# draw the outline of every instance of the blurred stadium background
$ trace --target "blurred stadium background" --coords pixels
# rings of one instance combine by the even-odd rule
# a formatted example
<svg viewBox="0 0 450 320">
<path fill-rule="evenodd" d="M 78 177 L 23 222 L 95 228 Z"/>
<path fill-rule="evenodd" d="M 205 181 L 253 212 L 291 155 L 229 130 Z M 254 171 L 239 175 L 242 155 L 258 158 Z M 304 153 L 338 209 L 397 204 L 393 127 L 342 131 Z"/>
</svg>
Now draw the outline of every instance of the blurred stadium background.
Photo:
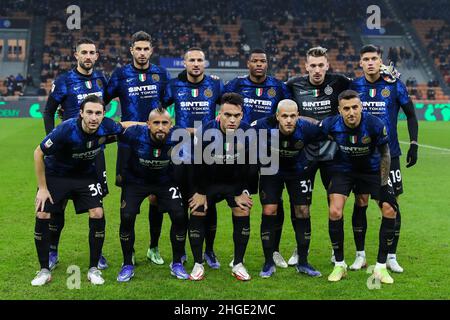
<svg viewBox="0 0 450 320">
<path fill-rule="evenodd" d="M 418 117 L 422 120 L 450 120 L 450 48 L 449 3 L 445 0 L 420 0 L 374 1 L 328 0 L 319 2 L 311 0 L 221 1 L 195 0 L 139 0 L 114 2 L 110 1 L 61 1 L 3 0 L 0 9 L 0 117 L 40 117 L 53 81 L 57 75 L 75 66 L 73 55 L 75 41 L 83 36 L 91 38 L 96 42 L 100 55 L 96 68 L 104 71 L 107 76 L 116 68 L 130 62 L 129 40 L 134 31 L 145 30 L 153 36 L 155 49 L 151 62 L 165 66 L 174 77 L 182 68 L 181 56 L 188 47 L 199 46 L 205 50 L 209 64 L 207 72 L 216 74 L 226 81 L 238 75 L 246 74 L 245 56 L 250 50 L 257 47 L 264 48 L 268 53 L 270 61 L 270 73 L 283 81 L 304 72 L 304 54 L 310 46 L 320 45 L 329 49 L 331 71 L 347 74 L 352 77 L 361 75 L 358 51 L 363 44 L 372 43 L 382 46 L 384 62 L 393 61 L 400 72 L 416 105 Z M 81 8 L 81 30 L 70 30 L 65 26 L 69 15 L 65 9 L 74 3 Z M 377 4 L 381 10 L 381 29 L 367 29 L 367 6 Z M 111 109 L 110 117 L 120 111 Z"/>
</svg>

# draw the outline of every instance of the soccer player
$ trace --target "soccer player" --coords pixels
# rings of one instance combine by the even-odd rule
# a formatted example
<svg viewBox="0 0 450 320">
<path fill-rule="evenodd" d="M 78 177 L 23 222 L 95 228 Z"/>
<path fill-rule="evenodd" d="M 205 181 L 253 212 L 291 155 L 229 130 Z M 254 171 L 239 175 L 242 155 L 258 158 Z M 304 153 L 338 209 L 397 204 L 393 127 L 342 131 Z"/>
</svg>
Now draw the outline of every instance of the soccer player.
<svg viewBox="0 0 450 320">
<path fill-rule="evenodd" d="M 193 47 L 187 50 L 184 56 L 184 62 L 185 70 L 178 75 L 178 77 L 169 81 L 168 90 L 167 104 L 174 103 L 175 117 L 175 122 L 177 126 L 185 128 L 194 135 L 195 130 L 195 126 L 204 125 L 215 119 L 216 105 L 220 103 L 220 98 L 223 91 L 223 85 L 222 80 L 205 75 L 205 54 L 201 48 Z M 215 254 L 213 248 L 213 243 L 215 238 L 217 226 L 217 211 L 215 206 L 208 207 L 207 224 L 205 235 L 205 246 L 204 258 L 210 268 L 217 269 L 221 266 Z M 183 164 L 175 167 L 175 176 L 183 198 L 185 209 L 187 210 L 189 206 L 187 202 L 193 194 L 189 187 L 188 175 L 186 171 L 190 170 L 187 164 Z"/>
<path fill-rule="evenodd" d="M 377 200 L 382 214 L 382 220 L 379 233 L 379 245 L 377 261 L 374 271 L 374 277 L 384 283 L 393 283 L 393 279 L 389 274 L 386 267 L 387 254 L 392 244 L 394 236 L 395 218 L 398 209 L 394 193 L 389 183 L 390 156 L 387 131 L 386 127 L 380 119 L 368 113 L 362 112 L 362 104 L 357 92 L 350 90 L 345 90 L 339 96 L 339 109 L 340 115 L 326 118 L 320 124 L 324 134 L 331 136 L 338 145 L 338 149 L 333 161 L 333 172 L 328 190 L 330 202 L 329 207 L 329 233 L 336 260 L 334 268 L 327 280 L 335 282 L 341 280 L 346 274 L 347 266 L 344 260 L 344 235 L 343 212 L 346 201 L 351 191 Z"/>
<path fill-rule="evenodd" d="M 228 82 L 225 86 L 225 92 L 234 92 L 242 95 L 244 99 L 243 110 L 243 121 L 250 124 L 256 120 L 275 114 L 278 103 L 284 99 L 289 99 L 291 96 L 290 92 L 284 83 L 271 76 L 267 76 L 268 68 L 268 61 L 266 52 L 261 49 L 253 49 L 250 53 L 247 61 L 248 75 L 243 77 L 238 77 Z M 284 219 L 284 209 L 281 197 L 278 206 L 277 220 L 275 222 L 275 229 L 274 260 L 277 266 L 283 268 L 287 268 L 288 266 L 285 260 L 280 253 L 279 246 L 281 238 Z M 256 175 L 252 180 L 249 192 L 253 194 L 258 192 L 258 178 Z M 233 266 L 231 261 L 230 266 Z"/>
<path fill-rule="evenodd" d="M 290 198 L 290 203 L 294 205 L 295 213 L 295 231 L 299 257 L 299 261 L 296 267 L 298 272 L 315 277 L 320 277 L 321 273 L 308 263 L 307 258 L 311 236 L 310 209 L 312 189 L 311 182 L 308 172 L 308 163 L 304 151 L 304 146 L 321 138 L 326 139 L 320 133 L 319 127 L 308 121 L 299 118 L 297 105 L 294 100 L 286 99 L 279 102 L 276 115 L 255 121 L 251 126 L 257 129 L 279 130 L 279 171 L 274 175 L 261 175 L 259 187 L 262 210 L 261 237 L 265 258 L 265 262 L 260 276 L 264 278 L 270 278 L 276 270 L 273 258 L 274 227 L 278 208 L 278 201 L 282 194 L 285 184 Z"/>
<path fill-rule="evenodd" d="M 178 188 L 171 175 L 171 150 L 179 141 L 172 141 L 172 123 L 169 113 L 163 108 L 151 110 L 146 126 L 134 126 L 127 129 L 119 138 L 125 148 L 129 148 L 129 158 L 123 169 L 120 217 L 121 217 L 120 230 L 120 240 L 124 259 L 122 267 L 117 277 L 118 282 L 128 282 L 134 275 L 133 251 L 135 236 L 135 225 L 136 215 L 140 213 L 141 202 L 151 194 L 156 196 L 162 209 L 168 211 L 172 222 L 170 237 L 173 253 L 173 259 L 170 265 L 171 274 L 179 279 L 189 279 L 189 275 L 185 270 L 181 261 L 184 250 L 188 220 L 183 208 L 181 196 Z"/>
<path fill-rule="evenodd" d="M 308 75 L 294 77 L 288 80 L 286 84 L 292 92 L 293 100 L 297 103 L 300 115 L 312 118 L 320 121 L 329 116 L 333 116 L 338 114 L 338 95 L 343 91 L 349 88 L 351 80 L 340 74 L 328 73 L 329 66 L 327 49 L 319 46 L 311 48 L 307 51 L 305 67 Z M 336 149 L 335 142 L 328 140 L 308 144 L 305 149 L 306 155 L 311 162 L 309 165 L 309 174 L 313 189 L 317 171 L 320 170 L 320 174 L 323 185 L 326 191 L 329 184 L 331 172 L 330 173 L 331 161 Z M 297 265 L 299 257 L 296 248 L 288 261 L 288 265 Z M 291 216 L 293 225 L 295 225 L 295 216 Z"/>
<path fill-rule="evenodd" d="M 95 159 L 102 150 L 107 139 L 121 133 L 125 124 L 121 125 L 105 117 L 105 107 L 103 101 L 95 95 L 88 95 L 80 105 L 79 117 L 70 119 L 57 126 L 41 143 L 35 150 L 34 155 L 35 170 L 38 182 L 38 190 L 35 201 L 36 211 L 36 220 L 34 237 L 41 269 L 31 283 L 34 286 L 41 286 L 51 280 L 51 272 L 49 266 L 49 222 L 52 215 L 60 214 L 69 198 L 73 200 L 75 208 L 77 214 L 89 212 L 89 236 L 90 260 L 88 278 L 92 284 L 103 284 L 104 280 L 100 271 L 97 267 L 101 253 L 105 235 L 105 223 L 102 205 L 102 189 L 96 174 Z"/>
<path fill-rule="evenodd" d="M 166 94 L 166 89 L 170 76 L 168 72 L 165 68 L 150 63 L 150 58 L 153 52 L 152 40 L 150 35 L 142 30 L 132 35 L 131 40 L 130 51 L 133 58 L 132 63 L 126 65 L 114 71 L 108 83 L 106 93 L 106 100 L 107 104 L 113 98 L 119 97 L 121 108 L 121 117 L 122 121 L 133 121 L 146 122 L 151 111 L 164 104 L 164 97 Z M 156 204 L 155 199 L 151 199 L 149 208 L 150 244 L 147 253 L 147 258 L 154 263 L 159 265 L 164 263 L 158 249 L 158 242 L 161 230 L 163 213 L 158 211 Z M 116 169 L 116 185 L 120 186 L 121 182 L 123 163 L 127 162 L 127 148 L 122 148 L 122 144 L 119 141 Z"/>
<path fill-rule="evenodd" d="M 195 264 L 190 275 L 192 280 L 202 280 L 205 272 L 203 265 L 202 250 L 205 231 L 205 220 L 208 212 L 204 212 L 208 208 L 225 199 L 232 212 L 234 252 L 234 264 L 232 268 L 232 273 L 238 280 L 247 281 L 252 279 L 243 263 L 243 259 L 250 235 L 250 210 L 253 204 L 248 188 L 249 177 L 253 176 L 252 167 L 249 163 L 249 142 L 238 139 L 235 144 L 236 132 L 249 129 L 249 125 L 242 122 L 243 112 L 243 98 L 237 93 L 225 93 L 221 99 L 221 105 L 218 119 L 210 122 L 196 132 L 197 143 L 201 144 L 203 157 L 202 164 L 196 167 L 196 192 L 190 200 L 191 215 L 189 227 L 189 237 Z M 212 134 L 214 140 L 211 144 L 214 148 L 203 142 Z M 205 156 L 209 151 L 211 158 L 206 162 Z"/>
<path fill-rule="evenodd" d="M 407 154 L 407 168 L 412 166 L 417 162 L 418 141 L 418 123 L 413 104 L 408 94 L 406 86 L 397 77 L 381 74 L 382 60 L 382 54 L 380 49 L 373 45 L 365 45 L 360 51 L 360 65 L 363 69 L 364 75 L 352 81 L 351 88 L 359 93 L 364 110 L 380 118 L 386 126 L 389 138 L 389 146 L 391 158 L 390 177 L 396 197 L 403 193 L 402 178 L 400 168 L 400 159 L 401 151 L 399 146 L 397 130 L 397 121 L 400 108 L 404 111 L 407 118 L 407 125 L 410 141 L 410 145 Z M 356 194 L 352 220 L 354 234 L 354 238 L 357 252 L 355 262 L 350 266 L 350 270 L 358 270 L 366 266 L 366 261 L 364 248 L 367 225 L 366 211 L 368 204 L 368 197 Z M 401 224 L 401 215 L 399 209 L 396 216 L 394 244 L 390 247 L 387 262 L 387 266 L 391 271 L 400 273 L 404 270 L 397 261 L 396 252 L 399 239 Z"/>
<path fill-rule="evenodd" d="M 43 115 L 46 134 L 48 135 L 55 127 L 55 113 L 59 105 L 62 113 L 62 119 L 65 120 L 79 117 L 80 109 L 81 104 L 88 95 L 95 95 L 103 99 L 106 84 L 106 80 L 102 72 L 94 70 L 94 65 L 98 58 L 98 54 L 95 43 L 91 39 L 83 38 L 78 41 L 76 45 L 76 50 L 74 54 L 77 64 L 76 68 L 64 73 L 55 79 L 52 86 L 51 92 L 48 98 Z M 50 270 L 55 269 L 59 261 L 58 256 L 58 247 L 61 234 L 65 221 L 64 217 L 65 205 L 62 205 L 62 212 L 52 215 L 50 223 Z M 101 151 L 96 159 L 96 163 L 97 173 L 99 181 L 102 185 L 103 196 L 108 195 L 108 189 L 106 177 L 106 165 L 103 150 Z M 101 255 L 98 266 L 100 270 L 108 268 L 107 262 L 103 255 Z"/>
</svg>

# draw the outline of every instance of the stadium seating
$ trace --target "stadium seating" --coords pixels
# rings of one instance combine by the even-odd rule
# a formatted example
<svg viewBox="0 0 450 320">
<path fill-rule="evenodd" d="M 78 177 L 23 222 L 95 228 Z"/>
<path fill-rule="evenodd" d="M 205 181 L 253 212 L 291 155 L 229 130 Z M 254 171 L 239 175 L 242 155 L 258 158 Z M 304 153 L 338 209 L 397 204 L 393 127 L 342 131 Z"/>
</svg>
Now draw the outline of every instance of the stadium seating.
<svg viewBox="0 0 450 320">
<path fill-rule="evenodd" d="M 331 72 L 344 73 L 351 77 L 360 76 L 362 72 L 358 65 L 359 57 L 348 31 L 350 27 L 360 28 L 356 21 L 364 21 L 366 7 L 372 3 L 368 0 L 363 0 L 356 3 L 349 0 L 336 1 L 290 0 L 283 1 L 269 0 L 263 2 L 254 0 L 217 2 L 205 0 L 150 0 L 136 0 L 123 3 L 101 0 L 92 7 L 92 2 L 86 0 L 76 1 L 82 10 L 82 29 L 69 31 L 66 26 L 65 10 L 71 1 L 46 0 L 38 2 L 5 0 L 5 6 L 0 7 L 0 17 L 31 17 L 38 14 L 46 16 L 44 51 L 39 86 L 47 92 L 51 89 L 51 84 L 56 76 L 74 66 L 73 49 L 77 39 L 87 36 L 97 42 L 100 55 L 96 68 L 102 70 L 108 75 L 117 67 L 130 62 L 129 39 L 134 32 L 141 29 L 150 32 L 154 40 L 153 61 L 157 63 L 160 56 L 181 57 L 185 49 L 192 46 L 201 46 L 209 59 L 235 59 L 244 60 L 249 48 L 243 26 L 243 20 L 258 21 L 261 41 L 269 56 L 270 72 L 279 79 L 286 80 L 292 76 L 304 73 L 305 53 L 308 48 L 319 45 L 328 48 Z M 420 6 L 426 0 L 417 0 L 412 4 L 405 0 L 398 3 L 406 8 L 402 14 L 411 21 L 433 60 L 447 82 L 450 83 L 450 29 L 448 25 L 448 16 L 438 9 L 445 6 L 445 0 L 437 0 L 436 8 Z M 433 90 L 435 100 L 449 99 L 438 84 L 430 89 L 428 84 L 421 83 L 409 89 L 415 99 L 427 98 L 429 89 Z M 383 12 L 383 26 L 394 22 L 387 11 L 381 4 Z M 6 94 L 4 79 L 0 79 L 0 94 Z"/>
</svg>

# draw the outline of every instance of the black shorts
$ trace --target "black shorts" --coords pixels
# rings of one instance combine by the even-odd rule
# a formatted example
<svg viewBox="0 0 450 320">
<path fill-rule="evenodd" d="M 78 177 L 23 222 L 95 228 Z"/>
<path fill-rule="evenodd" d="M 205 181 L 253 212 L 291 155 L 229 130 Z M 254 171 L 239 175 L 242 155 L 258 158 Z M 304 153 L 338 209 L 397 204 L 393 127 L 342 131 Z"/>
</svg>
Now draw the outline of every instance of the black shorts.
<svg viewBox="0 0 450 320">
<path fill-rule="evenodd" d="M 312 187 L 314 188 L 315 184 L 315 177 L 318 170 L 320 170 L 320 174 L 323 186 L 324 186 L 325 190 L 327 190 L 330 182 L 331 181 L 332 171 L 331 166 L 332 162 L 330 161 L 313 161 L 308 164 L 308 172 L 307 172 L 312 183 Z"/>
<path fill-rule="evenodd" d="M 394 157 L 396 158 L 391 158 L 390 175 L 390 181 L 391 181 L 395 196 L 397 196 L 403 193 L 403 189 L 402 178 L 400 167 L 400 162 L 399 157 Z"/>
<path fill-rule="evenodd" d="M 127 165 L 130 155 L 131 151 L 129 147 L 125 147 L 122 143 L 118 143 L 117 153 L 116 168 L 116 175 L 115 182 L 116 186 L 121 187 L 123 182 L 121 177 L 124 177 L 125 170 L 125 166 Z"/>
<path fill-rule="evenodd" d="M 95 160 L 95 164 L 98 181 L 99 182 L 100 182 L 102 186 L 103 196 L 104 198 L 109 192 L 108 186 L 107 184 L 106 165 L 104 151 L 103 149 L 97 156 Z"/>
<path fill-rule="evenodd" d="M 121 212 L 129 214 L 140 214 L 140 207 L 144 199 L 145 199 L 150 195 L 155 195 L 158 200 L 158 207 L 160 212 L 175 212 L 179 210 L 183 210 L 182 196 L 178 188 L 175 183 L 159 184 L 161 185 L 125 183 L 122 185 L 121 200 Z"/>
<path fill-rule="evenodd" d="M 60 212 L 64 212 L 65 207 L 68 199 L 72 199 L 74 204 L 75 210 L 77 214 L 88 212 L 88 210 L 93 208 L 102 207 L 102 200 L 103 196 L 102 191 L 102 186 L 98 181 L 96 176 L 84 178 L 62 177 L 46 175 L 47 186 L 54 203 L 53 205 L 48 200 L 45 205 L 44 212 L 55 213 Z"/>
<path fill-rule="evenodd" d="M 259 192 L 262 205 L 271 204 L 278 204 L 282 195 L 284 185 L 286 185 L 290 200 L 290 203 L 296 205 L 310 205 L 312 200 L 312 182 L 308 175 L 305 174 L 300 176 L 284 177 L 278 174 L 276 175 L 265 175 L 260 177 Z"/>
<path fill-rule="evenodd" d="M 236 195 L 236 191 L 234 186 L 232 186 L 225 184 L 216 184 L 209 186 L 206 192 L 208 207 L 212 207 L 217 203 L 223 200 L 226 200 L 229 207 L 232 208 L 238 207 L 238 206 L 234 199 Z"/>
<path fill-rule="evenodd" d="M 378 173 L 368 174 L 349 172 L 347 173 L 337 172 L 332 175 L 330 185 L 328 189 L 328 194 L 334 194 L 334 193 L 348 196 L 352 190 L 354 194 L 370 194 L 372 199 L 379 200 L 379 194 L 381 181 L 381 177 Z"/>
</svg>

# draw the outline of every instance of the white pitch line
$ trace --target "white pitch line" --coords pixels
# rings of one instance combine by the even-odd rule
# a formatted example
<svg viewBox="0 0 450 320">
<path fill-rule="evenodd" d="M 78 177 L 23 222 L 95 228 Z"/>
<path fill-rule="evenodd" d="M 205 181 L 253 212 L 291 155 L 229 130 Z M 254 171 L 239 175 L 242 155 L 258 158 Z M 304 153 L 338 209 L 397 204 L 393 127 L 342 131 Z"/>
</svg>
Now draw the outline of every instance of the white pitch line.
<svg viewBox="0 0 450 320">
<path fill-rule="evenodd" d="M 448 152 L 450 152 L 450 149 L 446 148 L 442 148 L 429 145 L 422 144 L 418 144 L 419 147 L 427 148 L 435 150 L 443 151 Z M 404 144 L 410 145 L 409 144 L 411 143 L 404 141 L 399 141 L 399 143 Z"/>
</svg>

